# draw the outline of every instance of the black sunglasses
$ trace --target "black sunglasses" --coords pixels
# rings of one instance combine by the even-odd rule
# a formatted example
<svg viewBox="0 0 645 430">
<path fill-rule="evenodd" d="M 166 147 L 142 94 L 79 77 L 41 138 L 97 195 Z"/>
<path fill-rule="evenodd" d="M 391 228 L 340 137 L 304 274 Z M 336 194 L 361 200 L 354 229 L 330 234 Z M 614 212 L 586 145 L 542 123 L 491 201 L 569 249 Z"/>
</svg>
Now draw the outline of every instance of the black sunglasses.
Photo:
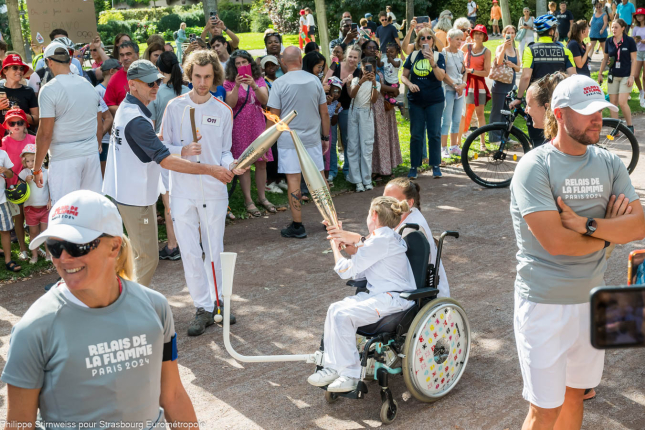
<svg viewBox="0 0 645 430">
<path fill-rule="evenodd" d="M 433 38 L 430 36 L 421 36 L 420 35 L 419 40 L 423 41 L 427 40 L 431 40 Z"/>
<path fill-rule="evenodd" d="M 71 257 L 77 258 L 88 254 L 93 250 L 97 248 L 100 242 L 100 237 L 107 237 L 107 235 L 102 235 L 90 242 L 83 244 L 77 244 L 70 242 L 51 239 L 46 240 L 46 245 L 53 258 L 60 258 L 64 249 Z"/>
<path fill-rule="evenodd" d="M 11 65 L 13 66 L 8 66 L 9 70 L 16 71 L 24 71 L 24 68 L 21 66 L 15 65 Z"/>
<path fill-rule="evenodd" d="M 154 81 L 149 83 L 146 83 L 149 88 L 154 88 L 156 84 L 159 88 L 160 87 L 163 81 L 163 79 L 158 79 Z"/>
<path fill-rule="evenodd" d="M 24 126 L 25 124 L 24 120 L 19 120 L 19 121 L 12 122 L 14 121 L 9 121 L 8 124 L 10 127 L 19 126 Z"/>
</svg>

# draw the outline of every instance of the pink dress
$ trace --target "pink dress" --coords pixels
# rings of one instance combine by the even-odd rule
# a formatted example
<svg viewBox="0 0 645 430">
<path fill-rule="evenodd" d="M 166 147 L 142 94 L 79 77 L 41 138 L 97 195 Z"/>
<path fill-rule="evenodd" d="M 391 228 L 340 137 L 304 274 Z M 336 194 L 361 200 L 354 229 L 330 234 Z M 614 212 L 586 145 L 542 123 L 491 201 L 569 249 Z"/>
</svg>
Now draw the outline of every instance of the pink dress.
<svg viewBox="0 0 645 430">
<path fill-rule="evenodd" d="M 35 136 L 27 134 L 24 140 L 20 141 L 15 140 L 9 134 L 2 139 L 2 144 L 0 148 L 6 151 L 14 166 L 11 170 L 15 173 L 12 178 L 6 179 L 6 186 L 15 185 L 18 183 L 18 175 L 24 168 L 22 164 L 22 160 L 20 155 L 22 151 L 27 144 L 35 144 Z"/>
<path fill-rule="evenodd" d="M 235 117 L 233 127 L 232 148 L 231 150 L 233 157 L 237 159 L 243 152 L 266 128 L 266 119 L 262 112 L 262 106 L 256 96 L 254 91 L 249 87 L 248 99 L 244 105 L 244 102 L 247 97 L 247 92 L 241 85 L 238 90 L 238 100 L 233 112 Z M 225 81 L 223 85 L 227 92 L 234 89 L 236 83 L 229 81 Z M 262 77 L 255 80 L 258 87 L 266 87 L 266 83 Z M 265 153 L 265 158 L 269 161 L 274 161 L 272 153 L 270 150 Z"/>
</svg>

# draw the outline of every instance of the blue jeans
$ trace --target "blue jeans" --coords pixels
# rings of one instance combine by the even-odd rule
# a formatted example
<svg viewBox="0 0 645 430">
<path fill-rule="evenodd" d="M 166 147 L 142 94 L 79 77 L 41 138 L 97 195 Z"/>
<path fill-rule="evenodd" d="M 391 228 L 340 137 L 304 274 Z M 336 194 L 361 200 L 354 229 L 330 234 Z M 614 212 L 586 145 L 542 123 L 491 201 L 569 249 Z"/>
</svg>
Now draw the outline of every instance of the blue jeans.
<svg viewBox="0 0 645 430">
<path fill-rule="evenodd" d="M 340 132 L 344 150 L 344 162 L 342 170 L 346 179 L 349 173 L 349 167 L 347 155 L 348 133 L 348 125 L 349 109 L 345 110 L 345 109 L 339 113 L 338 118 L 338 125 Z"/>
<path fill-rule="evenodd" d="M 422 157 L 424 144 L 423 141 L 424 129 L 427 130 L 429 166 L 439 166 L 441 163 L 441 120 L 444 107 L 444 101 L 424 107 L 417 106 L 413 103 L 409 103 L 410 125 L 411 139 L 410 143 L 411 163 L 411 167 L 418 167 L 422 165 Z"/>
<path fill-rule="evenodd" d="M 330 158 L 329 177 L 334 178 L 338 175 L 338 167 L 337 144 L 337 130 L 338 124 L 334 125 L 336 126 L 331 126 L 330 152 Z"/>
<path fill-rule="evenodd" d="M 464 95 L 458 99 L 454 98 L 457 92 L 450 88 L 444 88 L 445 98 L 445 105 L 441 122 L 441 135 L 447 135 L 453 133 L 458 133 L 464 104 L 466 99 Z M 456 142 L 451 142 L 451 146 L 457 144 Z"/>
</svg>

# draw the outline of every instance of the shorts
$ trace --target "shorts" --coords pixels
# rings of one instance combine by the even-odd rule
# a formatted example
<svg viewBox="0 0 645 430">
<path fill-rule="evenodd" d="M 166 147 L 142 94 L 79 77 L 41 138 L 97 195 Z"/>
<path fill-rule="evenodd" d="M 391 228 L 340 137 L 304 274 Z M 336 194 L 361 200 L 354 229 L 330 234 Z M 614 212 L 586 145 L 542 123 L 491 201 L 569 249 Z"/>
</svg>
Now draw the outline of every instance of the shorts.
<svg viewBox="0 0 645 430">
<path fill-rule="evenodd" d="M 607 39 L 607 37 L 602 37 L 604 38 L 590 38 L 590 41 L 594 42 L 597 41 L 601 43 L 604 43 Z"/>
<path fill-rule="evenodd" d="M 515 292 L 514 329 L 521 370 L 524 383 L 523 394 L 524 399 L 541 408 L 550 409 L 560 407 L 564 402 L 566 387 L 584 389 L 596 387 L 600 383 L 604 365 L 604 351 L 593 348 L 590 342 L 590 303 L 566 305 L 534 303 Z"/>
<path fill-rule="evenodd" d="M 466 96 L 466 104 L 475 104 L 475 98 L 474 89 L 471 89 L 467 95 Z M 480 90 L 478 95 L 479 99 L 479 105 L 485 105 L 486 103 L 486 94 L 485 90 Z"/>
<path fill-rule="evenodd" d="M 308 36 L 315 36 L 316 26 L 309 26 L 308 31 Z"/>
<path fill-rule="evenodd" d="M 645 61 L 645 51 L 637 51 L 637 61 Z"/>
<path fill-rule="evenodd" d="M 498 26 L 498 19 L 493 19 L 492 21 L 492 25 L 494 26 Z"/>
<path fill-rule="evenodd" d="M 607 86 L 608 91 L 607 91 L 609 95 L 620 94 L 630 94 L 632 90 L 633 83 L 631 87 L 626 84 L 629 78 L 628 76 L 625 77 L 614 77 L 612 83 L 608 83 Z"/>
<path fill-rule="evenodd" d="M 297 152 L 295 148 L 279 148 L 278 155 L 278 172 L 285 174 L 296 174 L 301 173 L 301 168 Z M 322 145 L 315 145 L 317 146 L 305 148 L 319 171 L 324 171 L 324 160 L 322 152 Z"/>
<path fill-rule="evenodd" d="M 109 143 L 103 143 L 102 141 L 101 147 L 102 149 L 99 155 L 99 160 L 102 162 L 106 162 L 107 160 L 109 149 Z"/>
<path fill-rule="evenodd" d="M 49 209 L 45 206 L 39 207 L 28 206 L 24 206 L 25 220 L 27 226 L 37 226 L 42 223 L 47 224 L 48 222 Z"/>
<path fill-rule="evenodd" d="M 9 231 L 13 229 L 14 225 L 13 220 L 14 212 L 11 207 L 12 205 L 14 206 L 16 205 L 8 201 L 0 204 L 0 231 Z"/>
</svg>

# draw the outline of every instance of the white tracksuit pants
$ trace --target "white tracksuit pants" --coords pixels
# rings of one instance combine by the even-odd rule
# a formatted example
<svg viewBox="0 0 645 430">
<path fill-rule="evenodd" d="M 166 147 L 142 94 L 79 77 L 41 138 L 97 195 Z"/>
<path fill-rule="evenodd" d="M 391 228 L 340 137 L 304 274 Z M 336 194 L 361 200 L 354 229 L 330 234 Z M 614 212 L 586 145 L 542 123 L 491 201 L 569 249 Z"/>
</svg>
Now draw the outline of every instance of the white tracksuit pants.
<svg viewBox="0 0 645 430">
<path fill-rule="evenodd" d="M 175 197 L 171 195 L 170 200 L 171 214 L 178 244 L 181 251 L 181 257 L 187 286 L 196 308 L 203 307 L 206 311 L 213 312 L 216 298 L 214 285 L 212 277 L 211 258 L 206 222 L 210 231 L 210 237 L 212 241 L 212 257 L 214 262 L 220 302 L 222 301 L 222 279 L 220 254 L 223 250 L 223 240 L 228 202 L 226 199 L 220 200 L 206 200 L 206 211 L 202 205 L 202 201 Z M 201 241 L 205 258 L 202 260 L 202 249 L 200 245 L 200 226 L 201 228 Z"/>
<path fill-rule="evenodd" d="M 371 110 L 371 107 L 362 108 L 356 107 L 350 107 L 348 123 L 347 161 L 349 169 L 348 181 L 354 184 L 372 185 L 372 157 L 374 141 L 374 115 Z"/>
<path fill-rule="evenodd" d="M 400 298 L 398 293 L 387 293 L 371 294 L 362 292 L 354 296 L 347 297 L 341 301 L 333 303 L 329 307 L 324 326 L 324 366 L 335 370 L 342 376 L 360 378 L 361 370 L 360 359 L 356 344 L 356 331 L 360 327 L 374 323 L 388 315 L 403 311 L 412 306 L 414 302 Z"/>
</svg>

